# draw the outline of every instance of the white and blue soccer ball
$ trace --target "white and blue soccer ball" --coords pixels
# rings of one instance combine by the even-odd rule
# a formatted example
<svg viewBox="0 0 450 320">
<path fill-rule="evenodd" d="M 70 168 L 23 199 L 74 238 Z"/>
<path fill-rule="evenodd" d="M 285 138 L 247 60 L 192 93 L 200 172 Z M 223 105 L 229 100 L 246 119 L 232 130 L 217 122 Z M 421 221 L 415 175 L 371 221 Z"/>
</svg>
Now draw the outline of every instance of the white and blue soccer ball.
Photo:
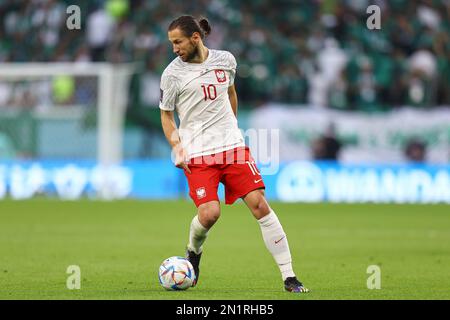
<svg viewBox="0 0 450 320">
<path fill-rule="evenodd" d="M 162 262 L 159 268 L 159 281 L 162 286 L 163 287 L 168 290 L 185 290 L 192 286 L 192 285 L 195 280 L 195 273 L 192 265 L 186 258 L 178 256 L 175 256 L 168 258 Z"/>
</svg>

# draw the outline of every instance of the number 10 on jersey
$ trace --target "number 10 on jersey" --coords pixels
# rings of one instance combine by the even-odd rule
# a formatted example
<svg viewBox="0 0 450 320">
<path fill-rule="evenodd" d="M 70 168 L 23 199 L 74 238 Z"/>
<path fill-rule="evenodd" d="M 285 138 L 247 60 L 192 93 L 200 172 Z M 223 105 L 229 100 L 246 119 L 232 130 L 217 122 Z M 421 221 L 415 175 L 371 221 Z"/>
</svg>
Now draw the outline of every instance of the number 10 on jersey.
<svg viewBox="0 0 450 320">
<path fill-rule="evenodd" d="M 207 86 L 205 85 L 203 85 L 201 86 L 203 90 L 204 98 L 205 102 L 209 97 L 210 100 L 214 100 L 217 96 L 217 91 L 215 85 L 211 84 Z"/>
</svg>

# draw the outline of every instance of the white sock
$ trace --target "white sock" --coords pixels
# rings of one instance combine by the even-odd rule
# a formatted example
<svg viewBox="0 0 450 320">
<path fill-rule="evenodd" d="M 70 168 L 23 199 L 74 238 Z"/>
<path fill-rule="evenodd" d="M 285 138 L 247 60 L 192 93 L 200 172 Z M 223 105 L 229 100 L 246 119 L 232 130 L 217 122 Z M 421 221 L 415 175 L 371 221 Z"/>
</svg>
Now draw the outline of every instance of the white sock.
<svg viewBox="0 0 450 320">
<path fill-rule="evenodd" d="M 206 239 L 208 233 L 208 229 L 205 228 L 200 222 L 197 214 L 193 219 L 190 226 L 189 242 L 187 246 L 188 250 L 193 251 L 197 254 L 200 254 L 202 251 L 202 245 Z"/>
<path fill-rule="evenodd" d="M 283 281 L 288 277 L 295 277 L 292 266 L 292 261 L 288 243 L 286 235 L 279 221 L 277 216 L 272 209 L 269 214 L 258 220 L 261 228 L 263 238 L 267 248 L 274 258 L 280 269 Z"/>
</svg>

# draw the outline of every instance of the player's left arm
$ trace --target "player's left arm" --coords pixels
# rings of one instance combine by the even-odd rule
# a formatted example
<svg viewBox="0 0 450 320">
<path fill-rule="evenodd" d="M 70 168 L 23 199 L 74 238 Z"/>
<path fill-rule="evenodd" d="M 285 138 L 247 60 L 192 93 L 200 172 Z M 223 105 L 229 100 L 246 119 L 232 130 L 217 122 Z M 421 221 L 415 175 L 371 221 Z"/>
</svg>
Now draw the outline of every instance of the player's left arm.
<svg viewBox="0 0 450 320">
<path fill-rule="evenodd" d="M 234 84 L 228 87 L 228 92 L 229 100 L 234 114 L 237 118 L 237 112 L 238 102 L 237 93 Z"/>
</svg>

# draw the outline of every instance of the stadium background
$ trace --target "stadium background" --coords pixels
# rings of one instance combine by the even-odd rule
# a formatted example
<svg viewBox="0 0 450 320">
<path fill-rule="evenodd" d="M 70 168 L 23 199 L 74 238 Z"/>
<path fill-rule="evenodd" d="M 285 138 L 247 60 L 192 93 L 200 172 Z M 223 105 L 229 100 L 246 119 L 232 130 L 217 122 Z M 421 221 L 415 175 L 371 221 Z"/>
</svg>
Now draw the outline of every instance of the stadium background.
<svg viewBox="0 0 450 320">
<path fill-rule="evenodd" d="M 260 1 L 244 4 L 238 1 L 210 1 L 191 3 L 174 1 L 164 5 L 158 1 L 79 1 L 81 29 L 68 31 L 66 24 L 68 1 L 2 1 L 0 13 L 2 18 L 0 56 L 1 62 L 72 62 L 78 64 L 90 62 L 136 63 L 129 87 L 123 136 L 123 159 L 131 161 L 124 170 L 112 174 L 123 189 L 117 191 L 117 197 L 171 198 L 186 195 L 182 174 L 166 164 L 170 151 L 161 131 L 158 108 L 160 74 L 173 57 L 166 35 L 166 26 L 173 17 L 184 12 L 207 16 L 215 29 L 207 41 L 208 46 L 229 50 L 235 54 L 239 65 L 236 84 L 239 95 L 239 120 L 241 129 L 279 129 L 280 150 L 268 150 L 279 155 L 280 166 L 286 161 L 339 160 L 345 166 L 316 166 L 317 176 L 301 164 L 297 167 L 293 200 L 314 200 L 314 186 L 319 190 L 318 200 L 327 200 L 332 188 L 327 181 L 330 172 L 335 172 L 354 189 L 362 190 L 355 181 L 361 179 L 380 192 L 386 189 L 393 194 L 404 185 L 412 185 L 410 192 L 398 191 L 399 196 L 341 194 L 336 199 L 412 202 L 449 202 L 449 193 L 436 190 L 448 188 L 449 132 L 449 42 L 448 3 L 441 1 L 381 1 L 373 3 L 382 9 L 380 30 L 369 30 L 366 25 L 368 1 L 284 1 L 277 3 Z M 98 157 L 97 113 L 98 87 L 95 78 L 62 75 L 39 80 L 0 82 L 0 104 L 4 112 L 0 119 L 0 152 L 4 160 L 26 160 L 14 169 L 11 161 L 0 169 L 0 196 L 5 197 L 10 189 L 13 197 L 28 197 L 40 192 L 51 193 L 64 188 L 56 184 L 54 170 L 59 169 L 66 185 L 70 183 L 70 172 L 77 169 L 84 177 L 65 198 L 95 193 L 95 161 Z M 399 176 L 399 168 L 378 167 L 371 171 L 352 166 L 356 164 L 404 164 L 409 162 L 430 164 L 421 171 L 409 171 L 408 177 Z M 289 189 L 287 180 L 276 187 L 277 176 L 274 180 L 270 199 L 287 199 L 277 189 Z M 141 170 L 155 158 L 153 180 L 144 179 Z M 300 180 L 309 181 L 313 188 L 303 187 Z M 15 181 L 24 181 L 22 186 L 13 187 Z M 264 156 L 253 150 L 257 160 Z M 66 162 L 74 163 L 75 167 L 66 168 Z M 44 160 L 38 164 L 29 161 Z M 92 161 L 85 165 L 81 160 Z"/>
<path fill-rule="evenodd" d="M 448 240 L 448 205 L 450 198 L 450 3 L 444 0 L 342 1 L 244 1 L 224 0 L 183 1 L 135 0 L 76 1 L 81 11 L 81 29 L 69 31 L 66 25 L 68 1 L 44 0 L 22 1 L 2 0 L 0 4 L 0 68 L 13 64 L 23 66 L 23 76 L 13 80 L 0 76 L 0 213 L 2 220 L 4 268 L 2 297 L 37 297 L 23 291 L 33 282 L 28 277 L 29 268 L 12 249 L 24 250 L 27 234 L 38 243 L 46 243 L 55 252 L 63 252 L 59 230 L 66 230 L 76 241 L 86 235 L 86 241 L 99 241 L 88 231 L 96 226 L 105 233 L 99 248 L 110 249 L 107 241 L 119 234 L 126 238 L 129 230 L 137 230 L 128 217 L 144 224 L 156 224 L 157 219 L 146 214 L 161 215 L 163 210 L 175 220 L 163 220 L 161 230 L 139 229 L 131 241 L 140 248 L 149 239 L 147 233 L 160 234 L 171 225 L 177 225 L 180 235 L 173 238 L 175 243 L 157 245 L 156 263 L 185 242 L 189 215 L 177 216 L 183 211 L 194 212 L 187 196 L 187 186 L 181 171 L 173 167 L 168 146 L 161 130 L 158 105 L 160 74 L 174 57 L 166 37 L 167 24 L 176 16 L 185 13 L 209 18 L 213 31 L 206 41 L 207 47 L 229 50 L 236 56 L 238 67 L 236 83 L 239 100 L 238 120 L 243 131 L 276 129 L 280 139 L 279 149 L 273 149 L 280 161 L 274 167 L 265 154 L 254 152 L 265 178 L 268 196 L 292 230 L 292 243 L 305 248 L 305 256 L 320 261 L 311 251 L 329 252 L 320 245 L 325 239 L 344 245 L 333 249 L 346 254 L 335 258 L 346 272 L 344 257 L 372 248 L 376 251 L 366 255 L 371 263 L 393 260 L 397 251 L 383 257 L 393 240 L 403 246 L 406 258 L 388 271 L 401 273 L 403 264 L 412 256 L 426 259 L 432 266 L 426 271 L 419 268 L 409 291 L 391 291 L 375 298 L 415 297 L 413 287 L 424 281 L 436 286 L 434 297 L 447 298 L 440 276 L 449 275 L 442 268 L 449 259 Z M 28 63 L 62 63 L 79 65 L 105 62 L 114 65 L 132 63 L 134 67 L 128 86 L 120 163 L 105 174 L 98 165 L 98 84 L 95 77 L 67 74 L 35 80 L 29 76 Z M 367 7 L 373 4 L 381 7 L 381 30 L 367 29 Z M 285 298 L 267 290 L 246 296 L 233 289 L 224 298 Z M 74 297 L 50 284 L 44 297 Z M 154 200 L 158 201 L 111 203 L 95 202 L 97 198 Z M 85 227 L 80 235 L 64 226 L 63 219 Z M 104 297 L 121 298 L 124 290 L 105 288 Z M 309 278 L 317 284 L 327 277 L 328 268 Z M 61 278 L 49 276 L 52 267 L 48 264 L 40 267 L 47 275 L 48 284 Z M 34 253 L 53 258 L 49 251 L 37 246 Z M 369 298 L 360 287 L 352 298 Z M 105 182 L 113 190 L 106 195 L 99 192 Z M 394 277 L 390 279 L 399 286 L 410 279 Z M 313 208 L 304 202 L 333 202 Z M 16 276 L 7 277 L 9 270 L 20 265 Z M 47 199 L 80 200 L 57 204 Z M 151 263 L 135 254 L 132 258 L 145 264 Z M 304 266 L 307 272 L 317 267 L 313 262 Z M 95 290 L 83 297 L 102 297 Z M 79 250 L 70 253 L 81 255 L 85 247 L 79 243 Z M 130 213 L 125 218 L 114 205 Z M 416 207 L 394 203 L 423 203 Z M 292 225 L 301 226 L 306 233 L 298 232 Z M 82 261 L 89 265 L 91 257 L 83 256 Z M 325 294 L 318 298 L 343 298 Z M 107 228 L 101 223 L 108 220 L 113 223 Z M 353 206 L 337 203 L 368 203 Z M 96 276 L 105 270 L 97 265 Z M 245 211 L 241 204 L 237 204 L 237 212 Z M 360 247 L 355 246 L 353 239 L 361 240 Z M 317 245 L 308 247 L 308 241 L 317 241 Z M 322 213 L 329 221 L 317 220 Z M 39 218 L 33 215 L 34 208 L 38 208 Z M 228 212 L 236 220 L 242 217 Z M 267 285 L 256 280 L 257 287 Z M 394 204 L 376 206 L 377 202 Z M 408 241 L 418 246 L 409 248 Z"/>
</svg>

